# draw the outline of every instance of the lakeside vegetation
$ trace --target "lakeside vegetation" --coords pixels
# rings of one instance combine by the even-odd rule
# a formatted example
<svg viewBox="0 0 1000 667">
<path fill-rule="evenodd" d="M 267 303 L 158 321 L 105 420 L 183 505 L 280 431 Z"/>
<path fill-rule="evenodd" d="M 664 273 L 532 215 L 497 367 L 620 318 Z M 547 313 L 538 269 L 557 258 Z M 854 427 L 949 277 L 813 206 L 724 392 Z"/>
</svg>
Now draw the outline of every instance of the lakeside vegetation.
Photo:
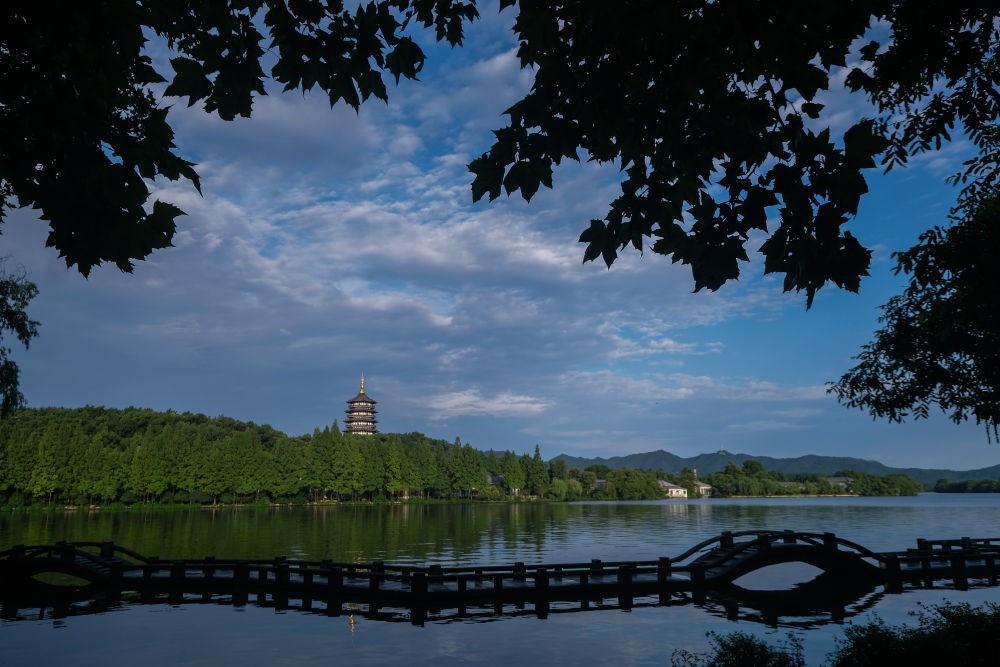
<svg viewBox="0 0 1000 667">
<path fill-rule="evenodd" d="M 302 436 L 289 436 L 268 426 L 221 417 L 133 408 L 119 409 L 89 407 L 24 409 L 0 421 L 0 506 L 21 507 L 40 503 L 53 505 L 286 503 L 460 499 L 637 500 L 664 498 L 661 482 L 677 484 L 697 498 L 696 474 L 688 468 L 676 474 L 660 470 L 614 469 L 597 465 L 582 470 L 568 467 L 562 460 L 544 461 L 536 445 L 533 455 L 477 450 L 456 438 L 453 444 L 418 433 L 355 436 L 341 433 L 337 424 Z M 754 460 L 705 477 L 717 496 L 793 495 L 812 494 L 908 495 L 921 491 L 919 484 L 902 475 L 877 476 L 845 471 L 850 486 L 837 485 L 821 474 L 787 475 L 767 471 Z"/>
<path fill-rule="evenodd" d="M 935 485 L 933 491 L 940 493 L 1000 493 L 1000 480 L 983 479 L 979 480 L 971 480 L 952 482 L 941 478 Z"/>
<path fill-rule="evenodd" d="M 713 495 L 721 497 L 740 496 L 819 495 L 836 495 L 847 494 L 867 496 L 896 496 L 915 495 L 924 490 L 920 484 L 903 474 L 892 474 L 881 476 L 850 470 L 837 471 L 832 477 L 814 473 L 785 475 L 779 472 L 765 470 L 761 464 L 754 460 L 746 460 L 741 467 L 730 461 L 723 471 L 708 475 L 705 480 L 713 487 Z"/>
<path fill-rule="evenodd" d="M 989 602 L 977 608 L 965 603 L 945 602 L 922 609 L 915 614 L 917 625 L 890 625 L 879 619 L 845 627 L 836 647 L 823 664 L 833 667 L 859 667 L 893 665 L 994 665 L 1000 648 L 1000 605 Z M 729 634 L 708 633 L 713 652 L 703 654 L 677 650 L 671 660 L 672 667 L 803 667 L 807 664 L 801 644 L 793 638 L 773 644 L 745 632 L 737 631 Z"/>
</svg>

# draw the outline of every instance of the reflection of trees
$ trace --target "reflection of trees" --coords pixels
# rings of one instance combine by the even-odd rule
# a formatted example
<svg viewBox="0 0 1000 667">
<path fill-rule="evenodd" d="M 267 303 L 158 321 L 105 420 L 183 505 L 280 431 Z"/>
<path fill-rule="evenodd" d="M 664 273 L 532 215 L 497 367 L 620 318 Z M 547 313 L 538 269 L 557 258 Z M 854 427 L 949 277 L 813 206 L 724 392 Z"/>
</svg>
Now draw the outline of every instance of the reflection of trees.
<svg viewBox="0 0 1000 667">
<path fill-rule="evenodd" d="M 242 558 L 271 558 L 277 553 L 307 559 L 383 560 L 401 563 L 444 561 L 467 562 L 481 552 L 524 552 L 527 556 L 542 551 L 554 533 L 566 530 L 570 515 L 580 513 L 571 507 L 534 504 L 449 503 L 445 504 L 378 506 L 351 505 L 285 508 L 230 508 L 215 510 L 158 510 L 122 512 L 30 513 L 0 516 L 0 533 L 4 533 L 2 549 L 7 541 L 38 545 L 61 539 L 73 542 L 110 540 L 149 555 L 169 554 L 178 558 L 200 558 L 210 554 L 235 554 Z"/>
</svg>

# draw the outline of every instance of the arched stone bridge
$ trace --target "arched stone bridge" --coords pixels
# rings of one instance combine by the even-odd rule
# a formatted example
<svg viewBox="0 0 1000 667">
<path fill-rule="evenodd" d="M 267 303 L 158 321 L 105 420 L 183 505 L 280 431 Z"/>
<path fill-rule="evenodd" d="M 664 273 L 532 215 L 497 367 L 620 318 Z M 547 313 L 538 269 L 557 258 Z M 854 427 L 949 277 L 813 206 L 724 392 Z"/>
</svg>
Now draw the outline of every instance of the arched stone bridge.
<svg viewBox="0 0 1000 667">
<path fill-rule="evenodd" d="M 802 562 L 834 575 L 859 578 L 881 578 L 883 561 L 881 555 L 851 541 L 838 537 L 832 533 L 815 533 L 809 532 L 752 530 L 736 532 L 727 531 L 694 547 L 672 561 L 690 570 L 692 579 L 704 583 L 730 583 L 751 572 L 778 564 Z"/>
</svg>

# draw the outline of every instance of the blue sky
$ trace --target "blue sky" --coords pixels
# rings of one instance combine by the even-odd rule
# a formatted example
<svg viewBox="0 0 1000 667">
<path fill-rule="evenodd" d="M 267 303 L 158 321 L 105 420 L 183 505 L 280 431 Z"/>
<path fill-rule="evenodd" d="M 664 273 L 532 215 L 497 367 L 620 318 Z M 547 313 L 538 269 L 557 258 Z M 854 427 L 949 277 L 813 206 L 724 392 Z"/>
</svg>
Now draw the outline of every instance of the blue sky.
<svg viewBox="0 0 1000 667">
<path fill-rule="evenodd" d="M 627 253 L 609 271 L 600 263 L 583 264 L 578 236 L 592 218 L 602 218 L 617 189 L 617 165 L 565 164 L 555 174 L 555 190 L 541 190 L 529 205 L 517 198 L 472 204 L 466 164 L 488 148 L 505 109 L 529 89 L 533 75 L 519 68 L 509 27 L 513 15 L 486 7 L 461 50 L 426 44 L 430 60 L 419 81 L 390 88 L 390 103 L 368 102 L 359 114 L 340 105 L 331 110 L 323 95 L 275 94 L 256 100 L 253 119 L 228 123 L 168 98 L 180 154 L 200 165 L 204 197 L 186 183 L 157 183 L 157 196 L 186 210 L 172 248 L 156 252 L 130 275 L 102 266 L 87 281 L 44 246 L 46 227 L 30 210 L 10 213 L 1 240 L 9 266 L 23 265 L 41 290 L 29 313 L 43 325 L 29 352 L 16 351 L 29 406 L 131 405 L 228 416 L 265 423 L 295 435 L 340 420 L 364 370 L 368 392 L 379 402 L 381 431 L 420 432 L 485 448 L 587 456 L 609 456 L 664 449 L 684 457 L 720 449 L 768 456 L 851 455 L 895 465 L 968 469 L 1000 463 L 1000 452 L 975 425 L 955 426 L 944 418 L 893 426 L 840 406 L 824 386 L 840 376 L 877 326 L 878 309 L 903 283 L 891 273 L 890 252 L 911 246 L 922 229 L 943 222 L 956 193 L 943 183 L 969 148 L 962 140 L 885 177 L 875 172 L 851 231 L 876 252 L 874 266 L 859 296 L 825 288 L 807 312 L 801 295 L 781 293 L 780 278 L 765 277 L 755 256 L 740 279 L 715 293 L 693 293 L 690 272 L 659 255 Z M 825 99 L 841 129 L 864 112 L 837 87 Z"/>
</svg>

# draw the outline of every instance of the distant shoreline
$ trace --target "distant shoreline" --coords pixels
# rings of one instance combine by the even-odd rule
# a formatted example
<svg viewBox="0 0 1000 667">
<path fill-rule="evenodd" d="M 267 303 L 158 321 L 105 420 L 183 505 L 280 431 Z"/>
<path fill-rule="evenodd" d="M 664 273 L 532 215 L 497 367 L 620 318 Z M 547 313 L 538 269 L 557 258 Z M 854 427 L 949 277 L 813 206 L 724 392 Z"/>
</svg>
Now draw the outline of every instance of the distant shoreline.
<svg viewBox="0 0 1000 667">
<path fill-rule="evenodd" d="M 722 497 L 682 498 L 664 498 L 641 501 L 623 501 L 615 499 L 594 499 L 567 501 L 533 498 L 520 498 L 516 500 L 476 499 L 461 498 L 449 499 L 414 499 L 383 501 L 337 501 L 294 503 L 222 503 L 214 504 L 180 503 L 141 503 L 106 505 L 51 505 L 43 504 L 3 507 L 2 510 L 32 512 L 85 512 L 90 513 L 105 512 L 158 511 L 202 511 L 260 509 L 288 509 L 302 507 L 318 508 L 343 506 L 350 507 L 368 507 L 409 505 L 470 504 L 570 503 L 602 503 L 671 501 L 679 504 L 693 501 L 712 500 L 779 499 L 803 498 L 905 497 L 901 496 L 865 496 L 847 493 L 841 494 L 737 495 Z"/>
</svg>

